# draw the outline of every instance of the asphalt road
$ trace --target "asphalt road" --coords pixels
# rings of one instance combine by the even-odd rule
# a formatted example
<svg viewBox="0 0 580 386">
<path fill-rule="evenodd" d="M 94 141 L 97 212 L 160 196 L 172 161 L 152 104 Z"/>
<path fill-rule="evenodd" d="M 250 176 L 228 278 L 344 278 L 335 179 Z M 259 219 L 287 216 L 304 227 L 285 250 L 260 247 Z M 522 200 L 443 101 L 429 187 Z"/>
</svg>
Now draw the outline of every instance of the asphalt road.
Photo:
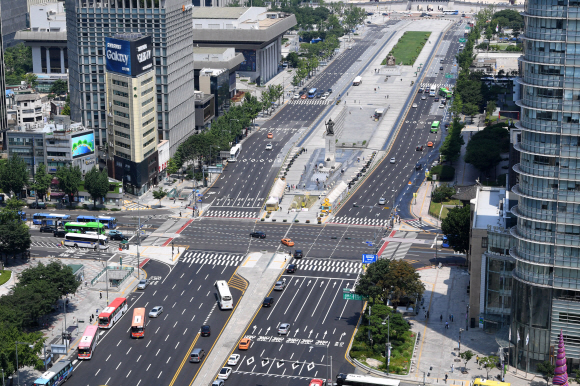
<svg viewBox="0 0 580 386">
<path fill-rule="evenodd" d="M 225 168 L 218 179 L 206 193 L 205 202 L 211 204 L 212 217 L 227 217 L 232 211 L 243 212 L 243 217 L 250 218 L 257 218 L 283 160 L 291 145 L 299 138 L 302 128 L 307 129 L 314 122 L 331 100 L 316 99 L 292 100 L 284 106 L 256 132 L 250 135 L 243 145 L 241 153 L 236 162 L 229 163 Z M 371 30 L 361 41 L 352 45 L 352 49 L 345 51 L 320 73 L 316 77 L 308 87 L 323 90 L 331 89 L 341 78 L 372 45 L 375 41 L 384 35 L 379 29 L 370 26 Z M 272 150 L 265 150 L 268 143 L 272 144 Z M 393 25 L 398 22 L 390 21 L 385 25 Z M 268 138 L 268 133 L 272 134 L 273 138 Z"/>
<path fill-rule="evenodd" d="M 336 223 L 347 223 L 349 218 L 364 218 L 389 219 L 392 208 L 401 203 L 400 199 L 403 194 L 410 194 L 409 186 L 423 181 L 425 170 L 438 156 L 436 149 L 441 145 L 443 128 L 436 134 L 430 133 L 431 122 L 439 120 L 443 126 L 445 122 L 443 117 L 447 110 L 439 108 L 440 102 L 434 102 L 435 98 L 423 93 L 417 93 L 410 103 L 417 104 L 416 108 L 411 107 L 406 114 L 402 125 L 392 144 L 388 153 L 381 163 L 351 195 L 350 199 L 341 207 L 332 221 Z M 436 85 L 438 90 L 440 85 L 453 84 L 455 79 L 445 79 L 445 73 L 451 73 L 459 47 L 458 34 L 464 26 L 454 26 L 444 37 L 432 58 L 427 65 L 425 76 L 420 83 L 426 86 Z M 423 164 L 422 170 L 416 170 L 415 166 L 419 163 Z M 385 198 L 385 205 L 379 205 L 379 198 Z M 415 150 L 417 146 L 424 146 L 422 151 Z M 428 142 L 432 142 L 435 146 L 427 147 Z"/>
</svg>

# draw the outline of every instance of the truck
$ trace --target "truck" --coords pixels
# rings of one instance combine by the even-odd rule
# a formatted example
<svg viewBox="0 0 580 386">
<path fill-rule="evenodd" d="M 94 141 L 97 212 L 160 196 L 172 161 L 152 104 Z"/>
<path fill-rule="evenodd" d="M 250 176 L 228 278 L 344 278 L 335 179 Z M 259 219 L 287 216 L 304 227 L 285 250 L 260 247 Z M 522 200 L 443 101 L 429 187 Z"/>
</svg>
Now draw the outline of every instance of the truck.
<svg viewBox="0 0 580 386">
<path fill-rule="evenodd" d="M 374 118 L 378 120 L 379 119 L 384 115 L 385 109 L 383 108 L 376 108 L 374 114 Z"/>
<path fill-rule="evenodd" d="M 358 76 L 354 78 L 353 82 L 353 86 L 357 86 L 361 84 L 362 82 L 362 77 L 360 76 Z"/>
</svg>

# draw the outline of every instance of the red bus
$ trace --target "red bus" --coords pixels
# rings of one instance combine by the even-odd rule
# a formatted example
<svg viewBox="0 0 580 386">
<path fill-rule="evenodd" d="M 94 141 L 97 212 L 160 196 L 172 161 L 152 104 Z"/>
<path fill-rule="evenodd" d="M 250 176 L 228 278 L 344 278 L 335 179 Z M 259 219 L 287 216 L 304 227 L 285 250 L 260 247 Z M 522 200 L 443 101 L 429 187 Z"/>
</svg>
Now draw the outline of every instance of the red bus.
<svg viewBox="0 0 580 386">
<path fill-rule="evenodd" d="M 119 297 L 112 301 L 109 306 L 104 309 L 99 315 L 99 319 L 98 324 L 100 329 L 107 329 L 112 327 L 122 316 L 127 310 L 127 302 L 126 298 Z"/>
<path fill-rule="evenodd" d="M 146 321 L 145 316 L 145 308 L 135 308 L 133 314 L 132 324 L 131 329 L 131 336 L 134 338 L 140 338 L 144 337 L 144 333 Z"/>
<path fill-rule="evenodd" d="M 91 359 L 92 356 L 98 342 L 99 335 L 97 326 L 90 325 L 86 328 L 80 341 L 78 347 L 78 359 Z"/>
</svg>

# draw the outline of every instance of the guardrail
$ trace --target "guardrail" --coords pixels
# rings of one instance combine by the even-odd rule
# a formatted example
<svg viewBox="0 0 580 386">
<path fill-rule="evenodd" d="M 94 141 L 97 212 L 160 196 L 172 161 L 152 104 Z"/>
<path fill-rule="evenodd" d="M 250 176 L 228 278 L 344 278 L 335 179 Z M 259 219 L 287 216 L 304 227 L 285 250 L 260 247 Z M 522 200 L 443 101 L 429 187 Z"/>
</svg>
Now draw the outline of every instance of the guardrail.
<svg viewBox="0 0 580 386">
<path fill-rule="evenodd" d="M 124 270 L 130 270 L 131 272 L 127 275 L 126 275 L 124 279 L 123 280 L 131 273 L 133 272 L 134 268 L 135 267 L 128 267 L 116 266 L 110 267 L 112 266 L 106 266 L 103 270 L 98 273 L 91 281 L 91 286 L 95 284 L 98 280 L 107 270 L 107 269 Z"/>
<path fill-rule="evenodd" d="M 114 284 L 111 285 L 114 287 L 118 287 L 130 276 L 131 276 L 134 270 L 134 267 L 120 267 L 129 271 L 120 281 Z"/>
</svg>

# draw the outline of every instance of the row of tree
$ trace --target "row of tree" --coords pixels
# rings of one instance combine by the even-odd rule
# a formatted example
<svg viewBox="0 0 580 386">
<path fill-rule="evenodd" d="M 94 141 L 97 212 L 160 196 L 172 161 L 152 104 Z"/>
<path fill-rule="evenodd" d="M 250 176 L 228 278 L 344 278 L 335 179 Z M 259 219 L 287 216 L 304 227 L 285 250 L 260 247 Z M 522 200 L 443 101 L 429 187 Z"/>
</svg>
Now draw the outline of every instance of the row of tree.
<svg viewBox="0 0 580 386">
<path fill-rule="evenodd" d="M 440 149 L 440 154 L 444 156 L 445 160 L 452 163 L 459 159 L 461 153 L 461 149 L 465 142 L 462 135 L 462 130 L 464 126 L 460 121 L 457 113 L 454 113 L 453 119 L 448 129 L 447 135 Z M 452 107 L 452 111 L 456 105 L 454 100 Z"/>
<path fill-rule="evenodd" d="M 24 160 L 17 155 L 12 155 L 7 161 L 0 163 L 0 187 L 6 193 L 13 194 L 19 196 L 26 186 L 35 191 L 36 197 L 43 200 L 51 185 L 53 176 L 47 172 L 46 166 L 42 162 L 38 165 L 32 179 L 29 175 L 28 166 Z M 83 183 L 82 173 L 78 166 L 66 165 L 68 166 L 58 167 L 56 173 L 59 189 L 69 196 L 71 203 L 74 195 L 78 193 Z M 84 189 L 92 196 L 95 206 L 98 199 L 105 197 L 110 188 L 107 172 L 105 169 L 100 172 L 95 165 L 90 171 L 86 173 L 84 180 Z"/>
</svg>

